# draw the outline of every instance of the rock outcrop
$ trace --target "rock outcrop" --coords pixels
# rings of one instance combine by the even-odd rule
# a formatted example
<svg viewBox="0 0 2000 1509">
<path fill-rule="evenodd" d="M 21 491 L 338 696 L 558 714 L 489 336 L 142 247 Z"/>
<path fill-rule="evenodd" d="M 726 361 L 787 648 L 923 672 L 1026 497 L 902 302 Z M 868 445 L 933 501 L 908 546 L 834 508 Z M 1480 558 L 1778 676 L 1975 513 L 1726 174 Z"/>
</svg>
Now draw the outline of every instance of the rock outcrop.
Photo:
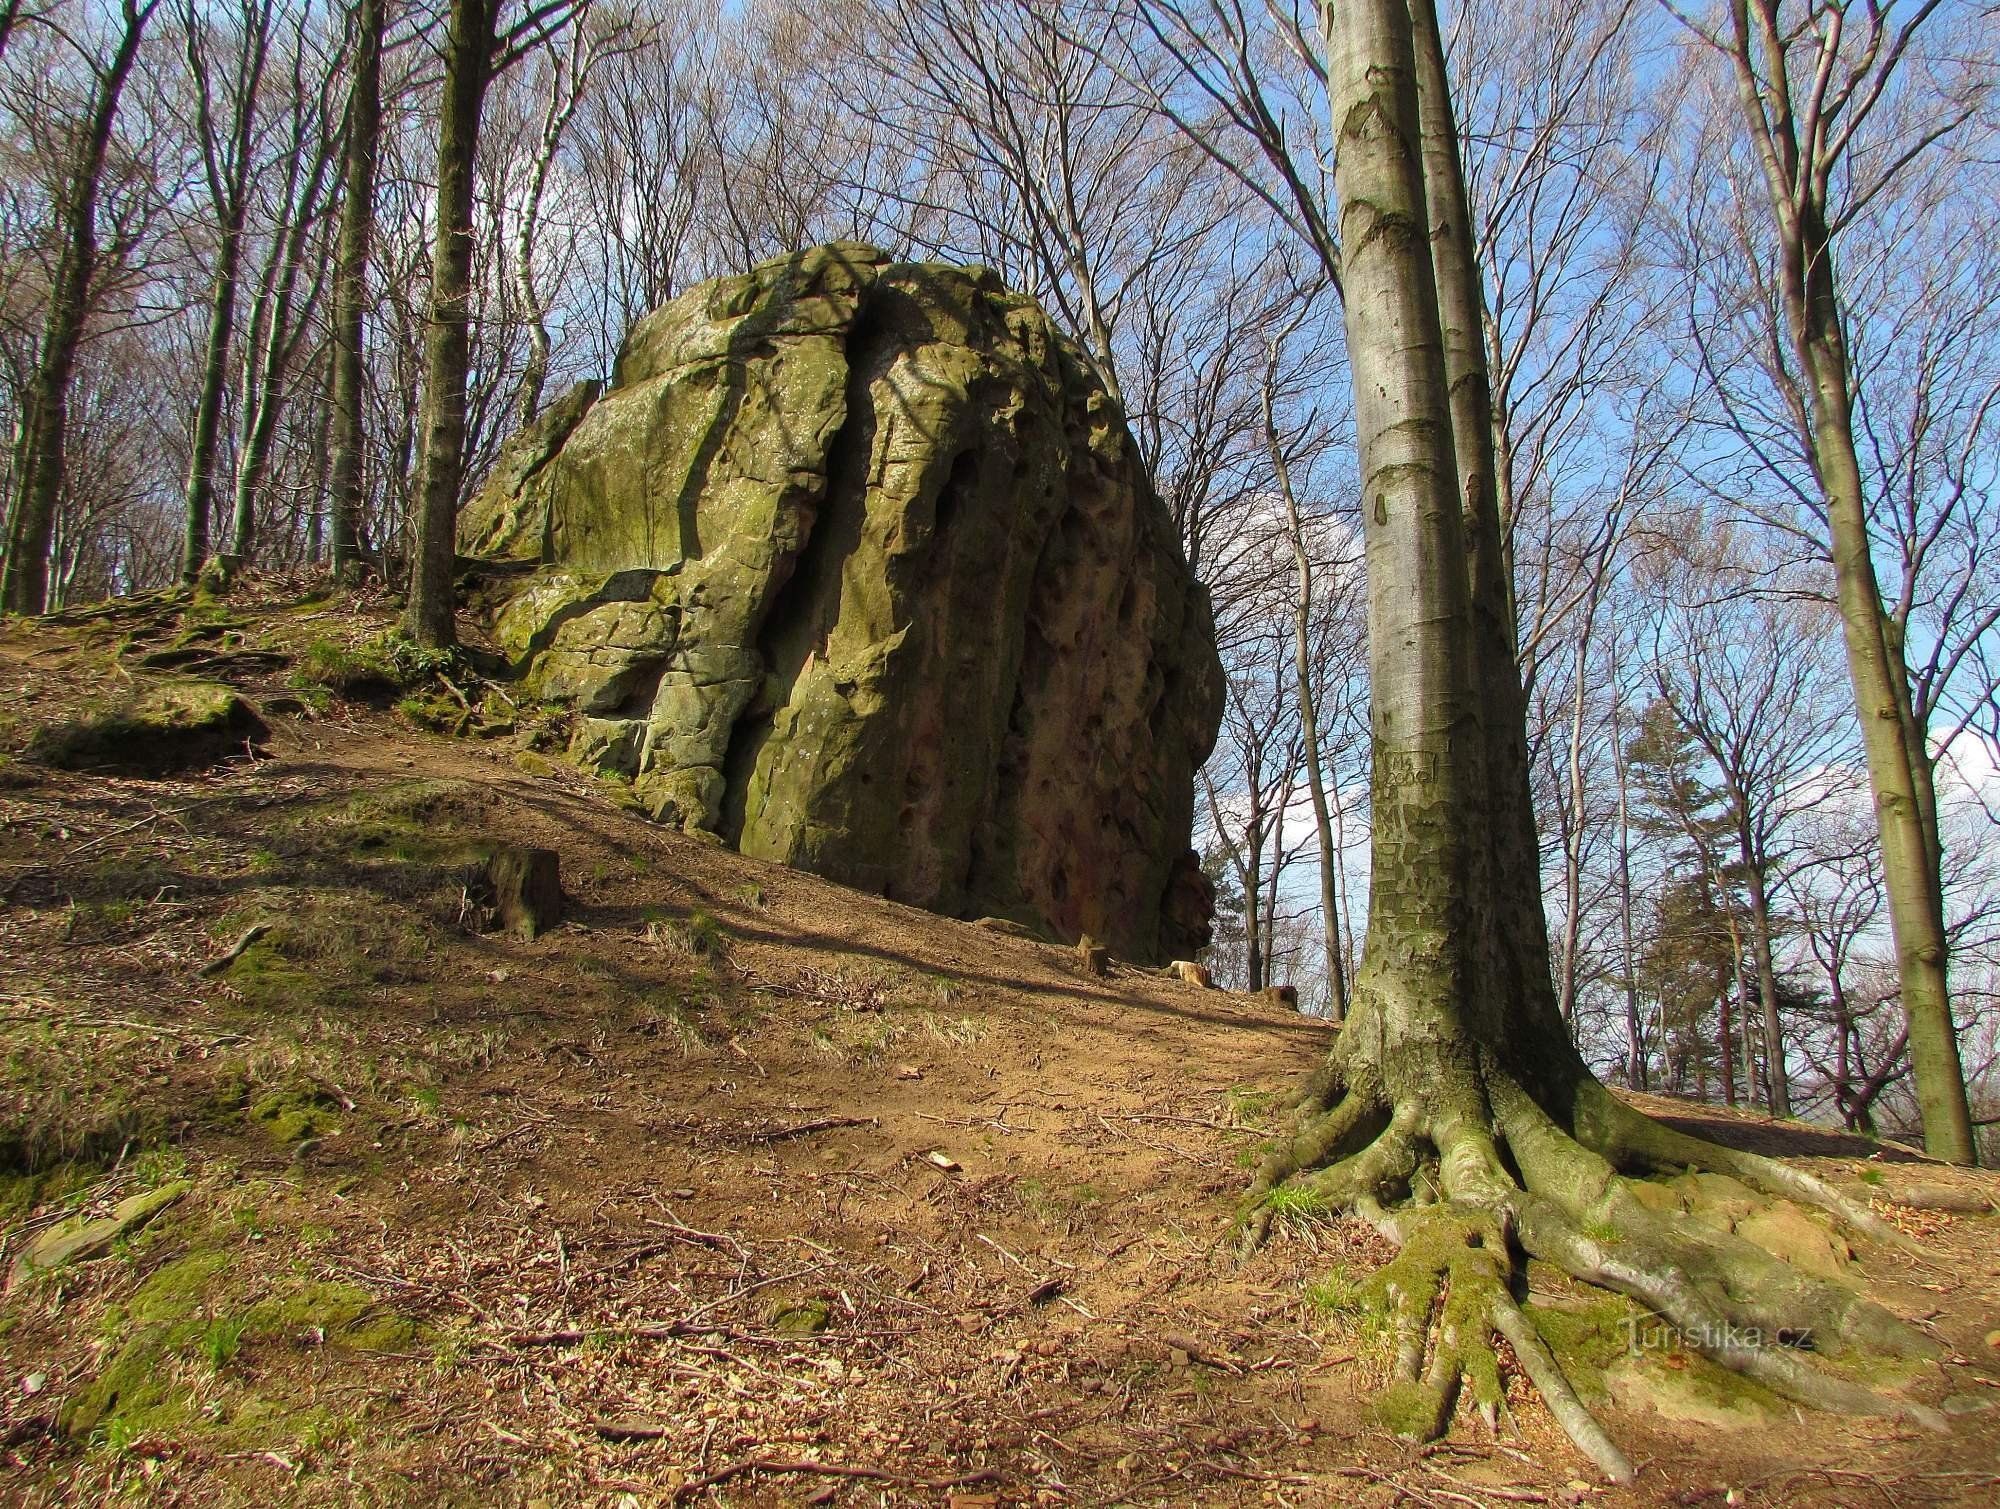
<svg viewBox="0 0 2000 1509">
<path fill-rule="evenodd" d="M 461 520 L 465 553 L 540 564 L 496 612 L 495 633 L 536 695 L 578 708 L 571 757 L 605 774 L 626 777 L 649 812 L 760 855 L 949 915 L 1001 914 L 1069 939 L 1088 932 L 1128 958 L 1171 958 L 1206 942 L 1207 894 L 1188 852 L 1195 770 L 1213 745 L 1222 683 L 1207 597 L 1185 568 L 1171 519 L 1151 488 L 1119 407 L 1040 309 L 985 270 L 901 263 L 869 247 L 834 244 L 692 289 L 633 328 L 606 390 L 577 389 L 515 443 Z"/>
</svg>

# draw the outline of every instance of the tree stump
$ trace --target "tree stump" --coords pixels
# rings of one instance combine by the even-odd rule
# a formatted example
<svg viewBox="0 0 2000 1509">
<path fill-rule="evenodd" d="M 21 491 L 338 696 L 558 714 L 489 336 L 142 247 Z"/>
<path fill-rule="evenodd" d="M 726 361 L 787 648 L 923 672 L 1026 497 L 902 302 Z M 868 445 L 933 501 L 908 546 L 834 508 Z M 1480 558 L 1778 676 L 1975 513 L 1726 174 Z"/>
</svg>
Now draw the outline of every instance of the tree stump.
<svg viewBox="0 0 2000 1509">
<path fill-rule="evenodd" d="M 497 920 L 503 929 L 524 940 L 530 940 L 560 924 L 564 915 L 565 901 L 559 878 L 559 856 L 551 849 L 510 844 L 498 850 L 487 862 L 487 877 L 493 892 Z"/>
</svg>

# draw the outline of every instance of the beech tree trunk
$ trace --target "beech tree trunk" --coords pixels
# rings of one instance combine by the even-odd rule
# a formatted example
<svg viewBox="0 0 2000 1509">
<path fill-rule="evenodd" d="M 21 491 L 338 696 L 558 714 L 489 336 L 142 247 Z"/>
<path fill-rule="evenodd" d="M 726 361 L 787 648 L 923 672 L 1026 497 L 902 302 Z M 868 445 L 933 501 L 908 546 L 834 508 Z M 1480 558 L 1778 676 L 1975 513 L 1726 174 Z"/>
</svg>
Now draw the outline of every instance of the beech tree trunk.
<svg viewBox="0 0 2000 1509">
<path fill-rule="evenodd" d="M 354 13 L 354 68 L 348 99 L 342 170 L 343 184 L 332 305 L 333 358 L 330 384 L 329 479 L 332 559 L 337 578 L 352 582 L 364 571 L 360 526 L 364 509 L 363 451 L 365 446 L 364 321 L 381 119 L 381 68 L 387 0 L 358 0 Z"/>
<path fill-rule="evenodd" d="M 1377 1409 L 1401 1434 L 1428 1437 L 1448 1428 L 1462 1379 L 1488 1413 L 1502 1402 L 1491 1337 L 1502 1335 L 1572 1441 L 1614 1479 L 1628 1482 L 1634 1469 L 1578 1399 L 1516 1302 L 1516 1247 L 1587 1282 L 1618 1289 L 1670 1319 L 1708 1355 L 1803 1402 L 1863 1413 L 1925 1413 L 1818 1369 L 1789 1347 L 1728 1342 L 1726 1315 L 1817 1316 L 1848 1343 L 1913 1355 L 1933 1350 L 1927 1338 L 1876 1307 L 1860 1307 L 1739 1237 L 1695 1232 L 1631 1190 L 1633 1174 L 1704 1168 L 1835 1211 L 1850 1228 L 1884 1238 L 1887 1225 L 1824 1184 L 1777 1162 L 1703 1143 L 1650 1120 L 1605 1091 L 1581 1062 L 1555 1004 L 1527 779 L 1525 716 L 1508 615 L 1478 319 L 1478 278 L 1431 0 L 1350 0 L 1329 12 L 1327 47 L 1348 350 L 1359 442 L 1372 692 L 1374 827 L 1368 932 L 1347 1025 L 1295 1108 L 1292 1133 L 1260 1167 L 1245 1212 L 1247 1242 L 1269 1231 L 1276 1192 L 1289 1185 L 1293 1207 L 1354 1209 L 1400 1249 L 1373 1284 L 1398 1335 L 1392 1378 Z"/>
<path fill-rule="evenodd" d="M 1839 295 L 1827 198 L 1839 147 L 1814 134 L 1801 143 L 1777 0 L 1731 0 L 1732 54 L 1742 112 L 1763 164 L 1781 255 L 1780 279 L 1785 320 L 1810 403 L 1811 421 L 1805 434 L 1824 501 L 1837 599 L 1878 826 L 1914 1081 L 1928 1153 L 1953 1163 L 1972 1164 L 1977 1152 L 1948 989 L 1948 936 L 1943 904 L 1937 813 L 1927 732 L 1916 716 L 1900 651 L 1900 626 L 1886 610 L 1871 549 L 1866 490 L 1854 429 L 1855 389 Z M 1892 71 L 1902 50 L 1900 45 L 1880 65 Z"/>
<path fill-rule="evenodd" d="M 60 238 L 43 331 L 30 384 L 23 394 L 12 467 L 16 490 L 11 506 L 4 583 L 0 583 L 0 602 L 9 612 L 40 613 L 48 607 L 50 555 L 65 476 L 64 446 L 68 427 L 68 399 L 78 348 L 84 336 L 98 261 L 97 216 L 100 188 L 119 102 L 158 0 L 122 0 L 120 40 L 108 64 L 99 69 L 73 161 L 55 207 Z"/>
<path fill-rule="evenodd" d="M 494 63 L 497 0 L 452 0 L 445 51 L 445 76 L 439 128 L 433 277 L 426 328 L 425 387 L 416 526 L 404 632 L 421 646 L 446 649 L 456 643 L 453 587 L 456 515 L 464 473 L 472 295 L 474 164 L 484 97 Z"/>
</svg>

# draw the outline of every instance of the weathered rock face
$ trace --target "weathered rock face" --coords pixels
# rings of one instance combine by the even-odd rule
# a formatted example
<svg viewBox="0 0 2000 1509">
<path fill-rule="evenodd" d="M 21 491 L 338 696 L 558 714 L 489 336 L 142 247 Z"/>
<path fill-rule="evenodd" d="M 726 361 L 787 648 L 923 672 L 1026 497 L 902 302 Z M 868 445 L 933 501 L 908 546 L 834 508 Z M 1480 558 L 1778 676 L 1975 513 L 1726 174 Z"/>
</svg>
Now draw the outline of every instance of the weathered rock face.
<svg viewBox="0 0 2000 1509">
<path fill-rule="evenodd" d="M 462 519 L 467 553 L 543 563 L 496 615 L 496 633 L 537 694 L 580 709 L 572 757 L 605 773 L 627 775 L 649 811 L 757 854 L 950 915 L 1002 914 L 1070 938 L 1088 932 L 1130 958 L 1184 954 L 1205 940 L 1207 917 L 1187 859 L 1195 769 L 1213 745 L 1222 683 L 1207 598 L 1185 569 L 1170 518 L 1150 487 L 1119 409 L 1036 305 L 983 270 L 903 264 L 867 247 L 835 244 L 694 289 L 634 327 L 605 393 L 575 392 L 518 441 Z"/>
</svg>

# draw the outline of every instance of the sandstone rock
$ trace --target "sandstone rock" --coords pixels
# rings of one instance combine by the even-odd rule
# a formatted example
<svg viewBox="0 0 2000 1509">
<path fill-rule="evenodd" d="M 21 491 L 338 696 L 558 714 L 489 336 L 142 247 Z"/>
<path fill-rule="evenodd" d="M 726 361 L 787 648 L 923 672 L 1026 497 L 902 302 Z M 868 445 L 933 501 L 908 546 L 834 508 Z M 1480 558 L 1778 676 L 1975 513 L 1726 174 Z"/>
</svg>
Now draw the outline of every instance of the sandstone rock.
<svg viewBox="0 0 2000 1509">
<path fill-rule="evenodd" d="M 71 1262 L 85 1261 L 108 1254 L 118 1239 L 137 1231 L 184 1196 L 190 1187 L 188 1181 L 177 1181 L 123 1200 L 105 1217 L 74 1216 L 42 1232 L 17 1258 L 12 1268 L 8 1285 L 10 1289 L 35 1273 L 53 1269 Z"/>
<path fill-rule="evenodd" d="M 1688 1210 L 1696 1219 L 1724 1231 L 1732 1230 L 1738 1222 L 1749 1217 L 1759 1209 L 1762 1202 L 1756 1193 L 1740 1182 L 1726 1175 L 1696 1171 L 1670 1182 L 1686 1196 Z"/>
<path fill-rule="evenodd" d="M 496 851 L 486 864 L 486 876 L 494 894 L 494 907 L 500 926 L 516 936 L 530 940 L 560 924 L 564 916 L 565 901 L 560 883 L 558 854 L 550 849 L 509 844 Z"/>
<path fill-rule="evenodd" d="M 601 382 L 579 382 L 503 445 L 494 466 L 461 511 L 458 526 L 461 548 L 466 554 L 492 558 L 542 560 L 546 547 L 547 500 L 541 482 L 543 471 L 602 392 Z"/>
<path fill-rule="evenodd" d="M 1208 969 L 1200 963 L 1189 960 L 1175 960 L 1167 967 L 1166 974 L 1203 989 L 1215 989 L 1213 979 Z"/>
<path fill-rule="evenodd" d="M 813 249 L 689 291 L 633 328 L 605 393 L 522 437 L 466 514 L 460 543 L 470 553 L 542 564 L 495 612 L 495 633 L 536 695 L 574 703 L 580 713 L 570 755 L 590 769 L 625 776 L 649 813 L 763 856 L 952 916 L 1015 916 L 1061 939 L 1091 932 L 1121 956 L 1160 960 L 1205 944 L 1213 899 L 1189 850 L 1194 771 L 1213 744 L 1222 686 L 1207 598 L 1184 566 L 1171 519 L 1151 488 L 1119 408 L 1041 310 L 985 270 L 899 263 L 870 247 L 839 245 Z"/>
</svg>

